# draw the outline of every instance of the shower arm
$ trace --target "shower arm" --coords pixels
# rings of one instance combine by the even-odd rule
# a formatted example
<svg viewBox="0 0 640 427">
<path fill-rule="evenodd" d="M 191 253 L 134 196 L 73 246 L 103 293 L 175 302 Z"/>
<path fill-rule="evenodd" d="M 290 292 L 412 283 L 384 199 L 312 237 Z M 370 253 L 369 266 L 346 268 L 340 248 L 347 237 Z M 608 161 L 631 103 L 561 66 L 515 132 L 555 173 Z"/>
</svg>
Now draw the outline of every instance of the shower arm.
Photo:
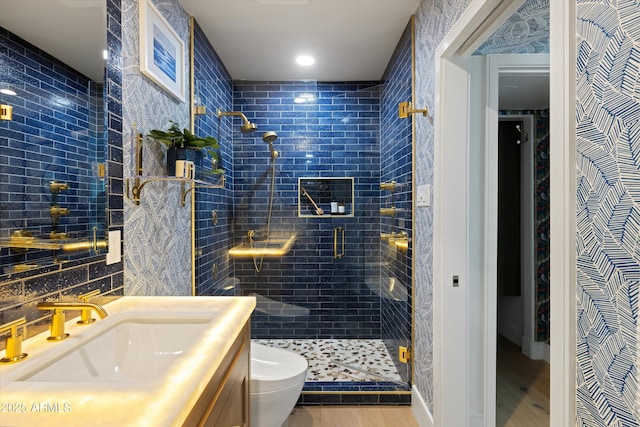
<svg viewBox="0 0 640 427">
<path fill-rule="evenodd" d="M 250 122 L 244 114 L 245 113 L 239 112 L 230 112 L 222 111 L 218 109 L 216 114 L 219 119 L 224 116 L 232 116 L 241 117 L 245 125 L 250 125 Z"/>
</svg>

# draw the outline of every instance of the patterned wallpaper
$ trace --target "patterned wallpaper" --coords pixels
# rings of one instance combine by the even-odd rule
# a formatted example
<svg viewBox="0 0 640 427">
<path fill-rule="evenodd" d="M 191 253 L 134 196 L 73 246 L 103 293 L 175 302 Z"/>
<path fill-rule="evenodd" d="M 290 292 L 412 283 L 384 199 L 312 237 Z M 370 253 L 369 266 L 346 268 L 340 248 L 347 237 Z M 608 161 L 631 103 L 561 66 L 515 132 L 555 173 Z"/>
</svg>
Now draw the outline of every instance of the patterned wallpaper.
<svg viewBox="0 0 640 427">
<path fill-rule="evenodd" d="M 640 422 L 636 393 L 638 388 L 638 344 L 636 330 L 638 323 L 640 272 L 640 156 L 640 98 L 637 87 L 640 76 L 640 8 L 637 2 L 626 0 L 611 1 L 594 0 L 577 2 L 577 131 L 577 192 L 576 196 L 577 218 L 577 386 L 578 424 L 586 426 L 639 426 Z"/>
<path fill-rule="evenodd" d="M 180 184 L 175 182 L 160 182 L 146 185 L 142 193 L 140 206 L 135 206 L 130 200 L 125 200 L 124 209 L 126 232 L 124 236 L 125 295 L 191 295 L 191 248 L 190 231 L 191 211 L 189 198 L 185 207 L 180 206 Z M 123 84 L 122 96 L 123 102 L 123 125 L 124 177 L 131 176 L 133 169 L 133 130 L 135 125 L 138 132 L 146 133 L 151 129 L 167 129 L 170 120 L 174 120 L 184 127 L 189 127 L 189 104 L 178 102 L 140 72 L 139 63 L 138 0 L 122 0 Z M 155 5 L 188 47 L 189 41 L 189 17 L 176 0 L 156 0 Z M 166 175 L 164 152 L 157 143 L 144 138 L 143 173 L 147 175 Z M 188 49 L 185 49 L 185 75 L 188 76 Z M 189 89 L 187 77 L 187 94 Z"/>
<path fill-rule="evenodd" d="M 484 55 L 491 54 L 513 54 L 536 53 L 549 53 L 549 0 L 528 0 L 481 45 L 474 54 Z"/>
</svg>

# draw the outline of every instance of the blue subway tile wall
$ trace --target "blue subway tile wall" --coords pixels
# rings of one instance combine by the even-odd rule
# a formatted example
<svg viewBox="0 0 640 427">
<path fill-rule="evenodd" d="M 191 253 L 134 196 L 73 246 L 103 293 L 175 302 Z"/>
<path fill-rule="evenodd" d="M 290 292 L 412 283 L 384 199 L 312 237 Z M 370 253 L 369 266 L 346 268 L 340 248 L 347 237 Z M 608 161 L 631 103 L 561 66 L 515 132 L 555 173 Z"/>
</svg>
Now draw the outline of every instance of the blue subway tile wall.
<svg viewBox="0 0 640 427">
<path fill-rule="evenodd" d="M 232 122 L 231 117 L 224 117 L 219 120 L 216 116 L 216 110 L 228 111 L 232 110 L 233 83 L 227 70 L 196 21 L 194 25 L 194 41 L 195 105 L 206 107 L 206 114 L 195 116 L 195 134 L 203 136 L 215 136 L 220 146 L 218 167 L 223 169 L 226 182 L 224 189 L 200 189 L 195 192 L 196 208 L 196 295 L 234 295 L 233 281 L 227 278 L 233 277 L 233 265 L 229 260 L 227 250 L 232 243 L 231 214 L 232 210 L 234 181 L 233 177 Z M 213 168 L 208 158 L 207 167 Z"/>
<path fill-rule="evenodd" d="M 407 250 L 399 250 L 395 245 L 382 243 L 380 270 L 381 315 L 381 325 L 382 337 L 390 354 L 397 355 L 399 346 L 411 347 L 412 297 L 412 240 L 413 236 L 412 217 L 413 152 L 412 141 L 412 120 L 427 120 L 423 116 L 415 114 L 402 120 L 398 115 L 398 103 L 412 101 L 412 43 L 413 23 L 409 22 L 399 41 L 389 64 L 383 76 L 383 89 L 381 95 L 381 120 L 380 161 L 382 182 L 396 182 L 394 191 L 380 190 L 381 206 L 385 208 L 396 207 L 394 216 L 381 216 L 380 233 L 405 233 L 409 242 Z M 401 363 L 394 357 L 399 373 L 404 380 L 410 380 L 409 365 Z"/>
<path fill-rule="evenodd" d="M 5 66 L 0 69 L 0 80 L 18 92 L 16 96 L 1 95 L 3 103 L 13 106 L 13 119 L 0 121 L 1 134 L 0 141 L 0 200 L 2 211 L 0 218 L 0 237 L 7 238 L 17 230 L 27 230 L 37 236 L 45 236 L 52 232 L 67 233 L 70 237 L 87 236 L 94 226 L 99 226 L 104 232 L 105 184 L 95 173 L 99 153 L 103 155 L 104 138 L 103 127 L 97 115 L 102 113 L 102 83 L 98 84 L 4 28 L 0 28 L 0 44 Z M 19 253 L 3 247 L 0 251 L 0 265 L 37 262 L 44 258 L 71 259 L 75 257 L 42 249 Z M 50 215 L 50 208 L 55 205 L 68 210 L 68 215 L 62 215 L 55 221 Z M 67 184 L 69 189 L 54 194 L 48 189 L 51 181 Z"/>
<path fill-rule="evenodd" d="M 31 125 L 22 124 L 20 131 L 5 132 L 7 123 L 0 122 L 2 130 L 0 145 L 8 144 L 7 136 L 21 133 L 26 135 L 12 152 L 25 148 L 23 144 L 37 143 L 51 148 L 46 137 L 57 143 L 61 142 L 54 131 L 65 120 L 74 120 L 84 126 L 86 121 L 78 118 L 95 106 L 95 113 L 92 120 L 86 120 L 87 135 L 97 140 L 99 135 L 106 133 L 106 145 L 99 148 L 106 150 L 107 170 L 109 182 L 108 194 L 99 197 L 106 197 L 109 209 L 110 229 L 122 229 L 122 185 L 117 185 L 122 176 L 121 89 L 121 79 L 120 0 L 107 0 L 107 22 L 110 59 L 106 65 L 106 75 L 104 86 L 92 86 L 89 93 L 94 95 L 94 100 L 85 107 L 56 114 L 55 105 L 47 100 L 44 88 L 25 101 L 24 109 L 31 108 L 43 118 L 44 126 L 52 130 L 39 137 L 27 136 Z M 28 323 L 28 337 L 45 330 L 46 315 L 35 308 L 36 303 L 42 300 L 74 299 L 77 295 L 93 289 L 100 289 L 104 296 L 98 298 L 97 302 L 102 303 L 123 293 L 122 262 L 106 266 L 104 254 L 50 265 L 20 273 L 0 275 L 0 324 L 25 316 Z M 11 60 L 19 66 L 42 70 L 40 77 L 44 79 L 62 74 L 75 91 L 87 91 L 83 83 L 86 78 L 32 46 L 0 29 L 0 54 L 3 60 L 9 56 L 6 40 L 10 39 L 12 48 L 17 48 L 24 54 L 12 56 Z M 83 134 L 74 127 L 68 130 L 66 138 L 73 143 L 86 141 L 81 137 L 69 137 L 71 133 Z M 32 84 L 33 76 L 20 81 L 20 74 L 12 73 L 10 77 L 25 86 Z M 3 183 L 7 172 L 8 160 L 6 156 L 0 163 L 2 167 L 1 174 Z M 33 114 L 24 114 L 17 108 L 15 118 L 22 115 L 30 120 L 36 119 Z M 100 117 L 100 105 L 105 105 L 98 99 L 105 97 L 107 108 Z M 78 153 L 74 153 L 74 160 L 67 161 L 78 163 Z M 56 87 L 58 91 L 62 91 L 60 84 L 48 84 Z M 73 180 L 74 176 L 66 175 L 65 179 Z M 3 220 L 6 212 L 3 204 L 2 213 Z M 52 73 L 43 70 L 53 67 Z M 0 346 L 4 346 L 5 339 L 1 339 Z M 73 96 L 65 99 L 81 99 Z M 101 187 L 96 183 L 94 190 Z M 3 222 L 1 230 L 6 230 Z M 47 155 L 54 150 L 48 149 Z M 35 102 L 42 102 L 36 107 Z M 47 121 L 45 117 L 54 118 Z"/>
<path fill-rule="evenodd" d="M 238 135 L 234 140 L 234 209 L 233 215 L 234 244 L 243 244 L 250 229 L 259 234 L 267 228 L 272 171 L 275 175 L 274 199 L 269 227 L 272 233 L 297 233 L 297 239 L 289 254 L 278 258 L 234 258 L 235 278 L 242 295 L 257 294 L 272 301 L 271 308 L 259 305 L 252 319 L 252 335 L 262 338 L 380 338 L 380 300 L 375 277 L 370 276 L 370 265 L 380 257 L 379 226 L 380 145 L 379 140 L 380 82 L 261 82 L 237 81 L 234 90 L 234 109 L 242 112 L 261 129 L 253 134 Z M 298 217 L 298 177 L 354 177 L 354 217 Z M 346 235 L 346 255 L 340 259 L 333 259 L 335 227 L 344 227 Z M 272 168 L 270 150 L 261 137 L 264 131 L 276 131 L 279 137 L 273 144 L 279 155 Z M 273 313 L 280 303 L 290 304 L 309 311 L 306 315 L 290 316 Z"/>
</svg>

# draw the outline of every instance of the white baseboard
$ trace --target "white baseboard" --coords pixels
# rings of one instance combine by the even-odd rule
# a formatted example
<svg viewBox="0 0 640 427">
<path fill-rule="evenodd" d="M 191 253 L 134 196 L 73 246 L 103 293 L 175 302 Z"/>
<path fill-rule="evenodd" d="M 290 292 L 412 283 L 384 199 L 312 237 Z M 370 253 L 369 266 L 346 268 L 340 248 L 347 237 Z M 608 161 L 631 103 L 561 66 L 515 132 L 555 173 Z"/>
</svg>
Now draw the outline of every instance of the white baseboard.
<svg viewBox="0 0 640 427">
<path fill-rule="evenodd" d="M 522 348 L 523 342 L 522 343 L 523 336 L 523 332 L 521 328 L 516 327 L 511 324 L 507 322 L 499 322 L 498 327 L 498 333 L 513 343 Z"/>
<path fill-rule="evenodd" d="M 485 426 L 485 422 L 484 417 L 482 414 L 470 414 L 469 424 L 469 427 L 483 427 Z"/>
<path fill-rule="evenodd" d="M 411 401 L 412 411 L 415 418 L 419 427 L 433 427 L 434 425 L 433 417 L 424 400 L 421 395 L 414 384 L 412 387 L 412 399 Z"/>
<path fill-rule="evenodd" d="M 526 337 L 522 337 L 522 351 L 525 355 L 531 359 L 536 360 L 544 360 L 548 363 L 550 363 L 550 346 L 545 342 L 541 342 L 533 341 Z"/>
</svg>

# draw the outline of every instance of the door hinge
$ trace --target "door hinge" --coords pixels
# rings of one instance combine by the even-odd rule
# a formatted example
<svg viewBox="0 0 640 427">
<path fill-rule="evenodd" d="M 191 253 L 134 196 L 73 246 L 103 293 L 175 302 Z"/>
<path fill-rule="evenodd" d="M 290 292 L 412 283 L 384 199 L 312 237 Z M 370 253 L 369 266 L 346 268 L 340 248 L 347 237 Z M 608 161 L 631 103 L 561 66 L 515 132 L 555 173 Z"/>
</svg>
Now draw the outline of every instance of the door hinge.
<svg viewBox="0 0 640 427">
<path fill-rule="evenodd" d="M 4 120 L 11 121 L 12 119 L 12 106 L 1 104 L 0 107 L 0 120 Z"/>
<path fill-rule="evenodd" d="M 409 348 L 407 347 L 400 346 L 399 349 L 399 361 L 402 363 L 408 363 L 411 359 L 411 352 Z"/>
</svg>

